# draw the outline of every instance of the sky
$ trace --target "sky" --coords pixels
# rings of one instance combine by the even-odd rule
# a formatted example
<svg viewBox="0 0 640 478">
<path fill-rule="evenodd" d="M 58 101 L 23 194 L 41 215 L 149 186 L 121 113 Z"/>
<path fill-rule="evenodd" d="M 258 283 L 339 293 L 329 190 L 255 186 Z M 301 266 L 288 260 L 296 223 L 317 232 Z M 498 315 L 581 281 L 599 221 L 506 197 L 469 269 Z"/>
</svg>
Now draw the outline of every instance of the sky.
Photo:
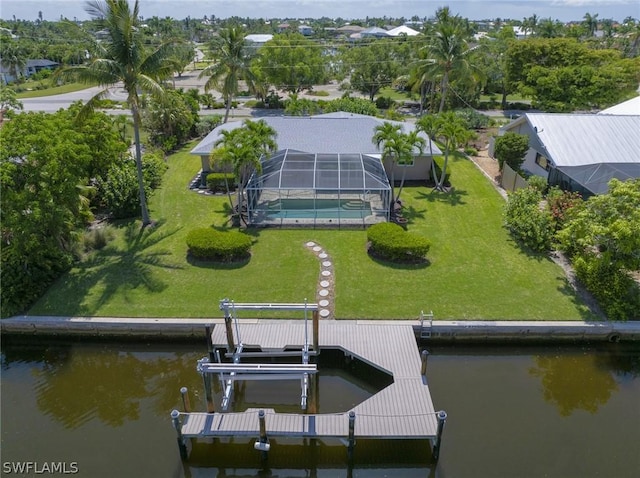
<svg viewBox="0 0 640 478">
<path fill-rule="evenodd" d="M 257 18 L 317 18 L 322 17 L 350 19 L 363 19 L 367 17 L 404 17 L 408 19 L 415 15 L 419 17 L 432 17 L 438 7 L 448 5 L 454 14 L 458 14 L 471 20 L 493 19 L 497 18 L 521 20 L 534 14 L 541 18 L 564 21 L 581 21 L 586 13 L 597 14 L 599 19 L 609 18 L 620 21 L 627 17 L 640 18 L 640 0 L 409 0 L 140 0 L 141 15 L 145 18 L 156 16 L 163 18 L 168 16 L 177 19 L 190 18 L 201 18 L 205 15 L 223 18 L 234 16 Z M 69 19 L 88 19 L 85 9 L 86 0 L 0 0 L 0 18 L 11 20 L 15 14 L 16 19 L 37 20 L 38 12 L 42 10 L 43 19 L 52 21 L 59 20 L 61 15 Z"/>
</svg>

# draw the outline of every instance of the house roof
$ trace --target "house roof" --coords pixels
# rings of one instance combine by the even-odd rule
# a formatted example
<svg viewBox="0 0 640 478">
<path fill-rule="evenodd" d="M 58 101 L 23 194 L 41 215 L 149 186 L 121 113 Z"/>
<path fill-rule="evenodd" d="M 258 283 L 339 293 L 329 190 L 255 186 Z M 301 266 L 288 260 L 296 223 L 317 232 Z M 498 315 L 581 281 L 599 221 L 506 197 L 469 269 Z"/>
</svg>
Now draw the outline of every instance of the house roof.
<svg viewBox="0 0 640 478">
<path fill-rule="evenodd" d="M 396 37 L 405 34 L 403 35 L 411 36 L 415 36 L 419 34 L 419 32 L 405 25 L 402 25 L 387 31 L 388 36 Z"/>
<path fill-rule="evenodd" d="M 384 120 L 370 116 L 341 112 L 311 116 L 271 116 L 260 118 L 277 131 L 276 141 L 279 150 L 290 149 L 310 153 L 345 153 L 380 154 L 381 150 L 371 141 L 376 127 L 387 122 L 400 125 L 404 134 L 415 129 L 415 124 Z M 231 130 L 242 126 L 243 121 L 234 121 L 219 126 L 212 131 L 192 150 L 190 154 L 206 155 L 210 153 L 223 130 Z M 433 142 L 433 154 L 443 154 Z M 421 132 L 422 137 L 427 140 L 427 136 Z M 425 154 L 429 151 L 428 142 Z"/>
<path fill-rule="evenodd" d="M 59 63 L 46 59 L 34 59 L 30 60 L 26 60 L 26 66 L 27 68 L 32 67 L 49 67 L 58 65 Z"/>
<path fill-rule="evenodd" d="M 548 153 L 549 157 L 558 168 L 608 163 L 612 164 L 623 163 L 640 163 L 640 115 L 634 116 L 629 115 L 625 116 L 586 114 L 569 114 L 527 113 L 512 124 L 521 123 L 526 120 L 536 133 L 539 140 Z"/>
<path fill-rule="evenodd" d="M 249 34 L 245 36 L 245 41 L 249 42 L 258 43 L 265 43 L 273 39 L 273 35 L 271 34 Z"/>
<path fill-rule="evenodd" d="M 595 194 L 602 194 L 608 192 L 608 183 L 613 177 L 622 180 L 640 177 L 640 115 L 562 114 L 528 113 L 502 129 L 504 130 L 514 129 L 518 125 L 528 122 L 545 154 L 557 169 L 576 181 Z"/>
<path fill-rule="evenodd" d="M 604 115 L 640 115 L 640 96 L 636 97 L 603 110 L 598 113 Z"/>
<path fill-rule="evenodd" d="M 382 28 L 378 27 L 371 27 L 361 31 L 360 33 L 363 37 L 370 36 L 381 37 L 385 37 L 389 36 L 388 31 Z"/>
</svg>

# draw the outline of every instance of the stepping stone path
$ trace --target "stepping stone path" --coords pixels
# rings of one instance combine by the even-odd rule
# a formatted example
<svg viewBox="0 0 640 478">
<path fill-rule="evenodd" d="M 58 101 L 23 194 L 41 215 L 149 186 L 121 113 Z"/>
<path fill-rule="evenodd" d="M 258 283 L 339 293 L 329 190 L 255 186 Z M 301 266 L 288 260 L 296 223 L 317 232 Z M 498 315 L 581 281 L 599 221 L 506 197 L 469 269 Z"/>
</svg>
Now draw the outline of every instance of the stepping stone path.
<svg viewBox="0 0 640 478">
<path fill-rule="evenodd" d="M 318 286 L 316 299 L 319 307 L 319 316 L 324 319 L 334 319 L 334 277 L 333 264 L 328 254 L 324 251 L 322 247 L 318 245 L 314 242 L 310 241 L 305 244 L 307 248 L 316 255 L 320 262 L 321 270 L 318 281 Z"/>
</svg>

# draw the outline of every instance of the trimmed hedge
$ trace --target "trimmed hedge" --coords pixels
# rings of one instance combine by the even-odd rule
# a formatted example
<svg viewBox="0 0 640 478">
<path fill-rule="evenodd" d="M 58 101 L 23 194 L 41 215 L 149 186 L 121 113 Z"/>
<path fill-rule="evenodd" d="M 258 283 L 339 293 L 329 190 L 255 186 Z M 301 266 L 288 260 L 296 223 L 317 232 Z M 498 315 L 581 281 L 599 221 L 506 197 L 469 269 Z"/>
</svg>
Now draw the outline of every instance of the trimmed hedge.
<svg viewBox="0 0 640 478">
<path fill-rule="evenodd" d="M 187 234 L 186 242 L 191 255 L 199 259 L 220 261 L 221 262 L 231 262 L 246 259 L 249 255 L 250 248 L 252 244 L 251 238 L 242 232 L 236 231 L 220 231 L 210 228 L 199 228 L 191 231 Z"/>
<path fill-rule="evenodd" d="M 216 192 L 220 192 L 227 193 L 227 188 L 226 184 L 228 184 L 231 191 L 233 189 L 235 182 L 235 175 L 232 173 L 209 173 L 206 177 L 206 182 L 207 186 L 211 191 Z M 226 182 L 224 181 L 226 176 Z"/>
<path fill-rule="evenodd" d="M 405 262 L 409 261 L 414 262 L 418 260 L 426 260 L 426 255 L 430 248 L 430 243 L 426 238 L 406 231 L 400 226 L 394 223 L 378 223 L 368 228 L 367 237 L 370 244 L 370 251 L 382 258 L 395 262 Z"/>
</svg>

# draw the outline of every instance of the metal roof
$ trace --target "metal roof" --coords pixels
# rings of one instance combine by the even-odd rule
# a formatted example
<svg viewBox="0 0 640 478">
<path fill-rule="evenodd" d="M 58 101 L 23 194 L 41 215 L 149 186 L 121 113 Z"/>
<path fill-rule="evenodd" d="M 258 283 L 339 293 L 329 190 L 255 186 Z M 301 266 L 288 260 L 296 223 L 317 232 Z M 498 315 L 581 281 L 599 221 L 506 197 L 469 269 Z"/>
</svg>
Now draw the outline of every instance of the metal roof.
<svg viewBox="0 0 640 478">
<path fill-rule="evenodd" d="M 345 153 L 380 154 L 381 150 L 372 142 L 376 126 L 389 122 L 401 126 L 402 132 L 407 133 L 416 129 L 415 124 L 384 120 L 370 116 L 342 112 L 332 113 L 306 117 L 296 116 L 270 116 L 252 119 L 256 121 L 263 120 L 277 132 L 276 142 L 279 150 L 289 149 L 311 153 Z M 222 131 L 234 129 L 243 126 L 243 121 L 236 121 L 224 124 L 216 128 L 210 133 L 192 150 L 190 154 L 203 155 L 210 154 Z M 433 154 L 438 155 L 442 154 L 441 150 L 433 142 Z M 429 150 L 428 142 L 423 154 L 428 154 Z M 427 135 L 420 133 L 422 137 L 428 141 Z"/>
<path fill-rule="evenodd" d="M 558 168 L 602 164 L 636 163 L 640 165 L 640 116 L 625 116 L 586 114 L 564 114 L 526 113 L 524 117 L 528 121 L 541 143 L 548 153 L 549 157 Z"/>
<path fill-rule="evenodd" d="M 610 107 L 599 112 L 599 114 L 604 115 L 640 115 L 640 96 L 636 97 L 626 101 Z"/>
</svg>

